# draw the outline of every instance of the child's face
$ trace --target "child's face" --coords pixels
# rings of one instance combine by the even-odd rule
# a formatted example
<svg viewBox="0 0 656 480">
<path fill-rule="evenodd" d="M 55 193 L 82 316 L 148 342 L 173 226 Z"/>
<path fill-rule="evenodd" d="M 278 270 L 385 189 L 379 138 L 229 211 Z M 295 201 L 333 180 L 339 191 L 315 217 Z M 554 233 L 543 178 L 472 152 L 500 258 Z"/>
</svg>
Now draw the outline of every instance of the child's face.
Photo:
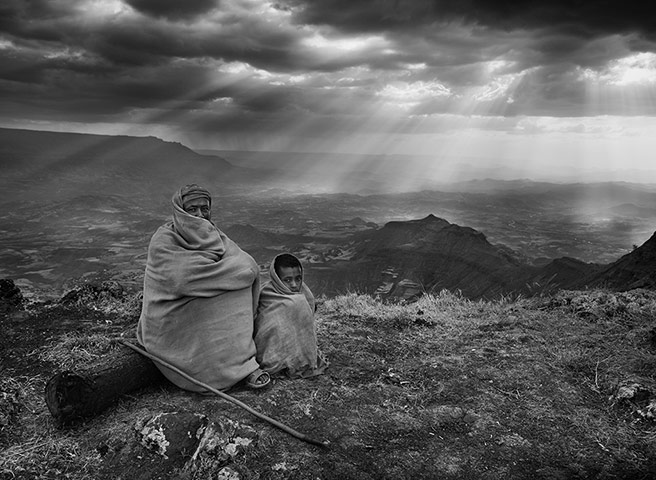
<svg viewBox="0 0 656 480">
<path fill-rule="evenodd" d="M 300 292 L 302 281 L 302 273 L 300 267 L 281 267 L 277 273 L 282 282 L 286 284 L 290 289 L 291 291 L 296 293 Z"/>
</svg>

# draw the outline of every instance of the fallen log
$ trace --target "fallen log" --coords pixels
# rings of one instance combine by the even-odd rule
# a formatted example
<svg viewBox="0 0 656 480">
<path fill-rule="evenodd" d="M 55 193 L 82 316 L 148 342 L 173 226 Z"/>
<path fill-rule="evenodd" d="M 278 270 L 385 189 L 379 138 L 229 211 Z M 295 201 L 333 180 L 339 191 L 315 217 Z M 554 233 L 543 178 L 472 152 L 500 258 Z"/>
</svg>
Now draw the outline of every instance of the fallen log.
<svg viewBox="0 0 656 480">
<path fill-rule="evenodd" d="M 195 379 L 179 369 L 171 365 L 130 342 L 121 339 L 117 342 L 122 346 L 112 357 L 104 360 L 100 367 L 91 366 L 77 372 L 68 370 L 57 373 L 47 383 L 45 391 L 46 403 L 53 417 L 62 425 L 69 425 L 98 414 L 116 402 L 120 397 L 143 387 L 166 381 L 154 362 L 168 368 L 192 382 L 244 409 L 255 416 L 306 442 L 326 448 L 330 442 L 315 440 L 257 411 L 231 396 Z"/>
<path fill-rule="evenodd" d="M 151 360 L 129 348 L 122 345 L 111 356 L 103 358 L 102 365 L 93 364 L 74 371 L 68 370 L 57 373 L 48 381 L 45 390 L 45 398 L 48 409 L 58 423 L 68 425 L 97 415 L 112 405 L 121 397 L 142 388 L 165 382 L 165 378 Z"/>
</svg>

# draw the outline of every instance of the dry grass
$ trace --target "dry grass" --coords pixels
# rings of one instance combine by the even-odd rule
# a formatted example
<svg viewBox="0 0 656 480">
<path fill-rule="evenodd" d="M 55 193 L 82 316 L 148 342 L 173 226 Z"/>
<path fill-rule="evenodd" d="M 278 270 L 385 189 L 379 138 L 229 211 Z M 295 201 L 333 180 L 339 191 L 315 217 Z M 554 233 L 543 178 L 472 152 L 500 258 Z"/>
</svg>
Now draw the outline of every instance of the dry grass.
<svg viewBox="0 0 656 480">
<path fill-rule="evenodd" d="M 533 461 L 539 463 L 568 459 L 560 473 L 611 476 L 611 472 L 645 472 L 654 465 L 654 424 L 635 417 L 635 407 L 614 408 L 610 399 L 619 383 L 627 379 L 637 380 L 656 395 L 655 356 L 646 338 L 652 326 L 656 299 L 652 291 L 623 295 L 595 292 L 568 292 L 570 302 L 552 301 L 546 306 L 544 299 L 521 299 L 515 302 L 471 302 L 443 291 L 439 296 L 427 296 L 410 306 L 380 305 L 377 315 L 373 299 L 354 296 L 337 298 L 325 304 L 326 322 L 322 327 L 330 337 L 337 328 L 341 333 L 337 349 L 329 353 L 334 356 L 345 350 L 358 350 L 350 355 L 353 364 L 379 350 L 381 334 L 393 339 L 378 359 L 381 382 L 401 388 L 387 403 L 395 413 L 407 411 L 412 418 L 425 418 L 434 406 L 459 406 L 475 417 L 470 432 L 489 437 L 502 449 L 511 446 L 518 452 L 530 450 Z M 345 328 L 343 318 L 350 319 Z"/>
<path fill-rule="evenodd" d="M 57 341 L 39 354 L 40 360 L 53 363 L 61 370 L 68 370 L 81 365 L 87 365 L 110 353 L 118 348 L 118 344 L 106 335 L 100 334 L 94 334 L 88 335 L 77 333 L 66 333 L 60 337 Z"/>
<path fill-rule="evenodd" d="M 494 302 L 473 302 L 447 292 L 426 296 L 411 305 L 384 304 L 366 295 L 352 294 L 325 300 L 316 315 L 320 347 L 332 363 L 326 375 L 307 380 L 277 380 L 271 389 L 258 392 L 237 389 L 233 395 L 268 415 L 318 439 L 331 440 L 331 450 L 322 451 L 302 443 L 219 398 L 194 395 L 171 388 L 147 392 L 125 400 L 88 424 L 70 431 L 56 430 L 42 402 L 44 378 L 10 377 L 1 382 L 4 398 L 19 399 L 20 408 L 7 414 L 6 448 L 0 452 L 0 467 L 5 475 L 36 479 L 41 471 L 53 478 L 96 478 L 102 473 L 98 446 L 131 444 L 135 425 L 160 411 L 199 412 L 211 418 L 224 415 L 255 427 L 261 434 L 256 448 L 232 461 L 231 466 L 244 478 L 439 478 L 456 479 L 647 478 L 656 465 L 656 424 L 636 414 L 638 405 L 611 400 L 619 384 L 630 378 L 656 393 L 656 355 L 650 339 L 656 305 L 654 293 L 641 291 L 624 294 L 594 292 L 563 292 L 554 297 Z M 62 336 L 41 351 L 41 359 L 64 367 L 92 361 L 111 352 L 112 345 L 103 335 L 67 335 Z"/>
<path fill-rule="evenodd" d="M 89 451 L 82 431 L 63 431 L 57 428 L 44 403 L 43 396 L 45 381 L 42 377 L 4 377 L 0 383 L 0 390 L 4 396 L 9 395 L 16 399 L 17 410 L 10 423 L 11 435 L 11 443 L 0 452 L 0 470 L 4 478 L 64 478 L 89 479 L 94 478 L 92 474 L 99 459 L 98 453 Z"/>
</svg>

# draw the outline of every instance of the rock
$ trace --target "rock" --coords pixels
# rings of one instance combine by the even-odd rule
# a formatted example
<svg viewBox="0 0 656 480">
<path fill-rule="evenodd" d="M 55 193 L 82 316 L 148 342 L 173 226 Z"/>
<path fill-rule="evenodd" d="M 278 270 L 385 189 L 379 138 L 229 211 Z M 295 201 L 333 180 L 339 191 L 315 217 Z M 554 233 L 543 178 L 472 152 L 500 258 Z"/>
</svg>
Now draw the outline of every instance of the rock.
<svg viewBox="0 0 656 480">
<path fill-rule="evenodd" d="M 625 380 L 617 385 L 615 391 L 608 400 L 615 406 L 624 407 L 630 409 L 633 415 L 644 420 L 652 421 L 656 421 L 656 399 L 652 389 L 640 382 L 635 380 Z"/>
<path fill-rule="evenodd" d="M 252 427 L 238 423 L 226 417 L 210 421 L 204 414 L 173 412 L 171 413 L 161 413 L 136 426 L 138 440 L 141 446 L 158 455 L 167 463 L 191 474 L 195 478 L 205 478 L 203 475 L 225 470 L 225 479 L 239 479 L 238 473 L 227 467 L 235 457 L 243 454 L 257 443 L 258 434 Z"/>
<path fill-rule="evenodd" d="M 464 419 L 466 412 L 461 407 L 446 405 L 438 405 L 427 408 L 427 412 L 434 420 L 437 424 L 446 424 L 458 422 Z"/>
<path fill-rule="evenodd" d="M 233 469 L 229 467 L 223 467 L 217 474 L 217 480 L 240 480 L 240 476 L 238 472 Z"/>
<path fill-rule="evenodd" d="M 171 478 L 184 478 L 178 474 L 196 450 L 202 435 L 202 427 L 208 423 L 208 419 L 203 415 L 194 413 L 169 412 L 157 414 L 139 421 L 131 428 L 106 432 L 101 438 L 96 448 L 103 461 L 96 477 L 100 480 L 159 480 Z"/>
<path fill-rule="evenodd" d="M 502 436 L 497 439 L 497 444 L 500 445 L 507 446 L 512 448 L 523 447 L 530 447 L 531 445 L 529 441 L 525 439 L 520 435 L 516 433 L 511 434 Z"/>
<path fill-rule="evenodd" d="M 98 284 L 87 284 L 69 291 L 59 300 L 59 304 L 66 307 L 86 308 L 103 312 L 107 314 L 113 313 L 118 314 L 122 317 L 138 317 L 141 311 L 142 297 L 142 292 L 131 295 L 126 292 L 122 285 L 115 281 L 105 281 Z"/>
<path fill-rule="evenodd" d="M 120 478 L 134 480 L 160 480 L 166 478 L 186 479 L 221 478 L 228 480 L 236 480 L 240 478 L 243 462 L 235 462 L 236 458 L 243 455 L 257 444 L 258 434 L 252 427 L 235 422 L 224 416 L 210 419 L 204 414 L 193 412 L 163 412 L 138 422 L 131 431 L 125 431 L 122 436 L 114 432 L 104 437 L 96 449 L 104 460 L 98 479 L 117 479 L 116 472 L 121 472 Z M 235 466 L 239 464 L 240 472 Z"/>
<path fill-rule="evenodd" d="M 24 298 L 20 290 L 11 279 L 0 279 L 0 313 L 5 313 L 16 310 L 22 309 L 23 307 Z"/>
<path fill-rule="evenodd" d="M 612 396 L 611 394 L 610 401 L 615 405 L 620 404 L 631 403 L 637 405 L 639 405 L 648 401 L 651 395 L 650 389 L 638 382 L 633 380 L 626 380 L 618 384 Z"/>
<path fill-rule="evenodd" d="M 644 407 L 637 410 L 636 413 L 644 419 L 652 421 L 656 421 L 656 399 L 652 398 Z"/>
<path fill-rule="evenodd" d="M 167 459 L 172 459 L 188 457 L 197 449 L 202 433 L 207 422 L 207 418 L 199 414 L 172 412 L 174 413 L 162 413 L 153 417 L 138 429 L 138 437 L 141 445 Z"/>
<path fill-rule="evenodd" d="M 214 472 L 230 463 L 233 458 L 244 453 L 257 443 L 258 435 L 253 428 L 231 420 L 225 416 L 209 423 L 204 429 L 197 448 L 195 452 L 187 463 L 185 469 L 194 473 L 195 478 L 206 472 Z"/>
<path fill-rule="evenodd" d="M 117 281 L 106 281 L 99 284 L 88 284 L 74 289 L 65 294 L 58 303 L 65 305 L 76 305 L 85 306 L 89 304 L 105 300 L 124 300 L 125 292 L 122 286 Z"/>
</svg>

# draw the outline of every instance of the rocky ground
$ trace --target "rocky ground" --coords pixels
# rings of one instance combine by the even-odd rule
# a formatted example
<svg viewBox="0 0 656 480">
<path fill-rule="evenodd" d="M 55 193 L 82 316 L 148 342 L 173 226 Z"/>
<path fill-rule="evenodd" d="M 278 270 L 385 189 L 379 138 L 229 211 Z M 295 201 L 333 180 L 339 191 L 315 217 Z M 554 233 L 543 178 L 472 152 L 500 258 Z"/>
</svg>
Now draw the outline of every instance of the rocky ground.
<svg viewBox="0 0 656 480">
<path fill-rule="evenodd" d="M 271 387 L 257 392 L 237 387 L 227 393 L 262 413 L 328 446 L 323 447 L 297 438 L 221 398 L 184 392 L 166 383 L 151 385 L 116 400 L 113 406 L 87 421 L 63 428 L 55 422 L 44 401 L 44 384 L 57 372 L 103 361 L 120 347 L 115 338 L 132 338 L 141 303 L 138 293 L 127 292 L 117 283 L 80 286 L 55 302 L 25 301 L 10 280 L 0 284 L 3 301 L 0 316 L 2 357 L 0 387 L 0 478 L 141 479 L 326 479 L 433 478 L 456 479 L 649 479 L 656 468 L 656 292 L 644 290 L 616 293 L 599 290 L 559 293 L 553 296 L 513 301 L 473 302 L 445 292 L 406 305 L 384 304 L 368 296 L 353 294 L 322 300 L 316 318 L 321 348 L 332 364 L 324 376 L 305 380 L 275 379 Z"/>
</svg>

